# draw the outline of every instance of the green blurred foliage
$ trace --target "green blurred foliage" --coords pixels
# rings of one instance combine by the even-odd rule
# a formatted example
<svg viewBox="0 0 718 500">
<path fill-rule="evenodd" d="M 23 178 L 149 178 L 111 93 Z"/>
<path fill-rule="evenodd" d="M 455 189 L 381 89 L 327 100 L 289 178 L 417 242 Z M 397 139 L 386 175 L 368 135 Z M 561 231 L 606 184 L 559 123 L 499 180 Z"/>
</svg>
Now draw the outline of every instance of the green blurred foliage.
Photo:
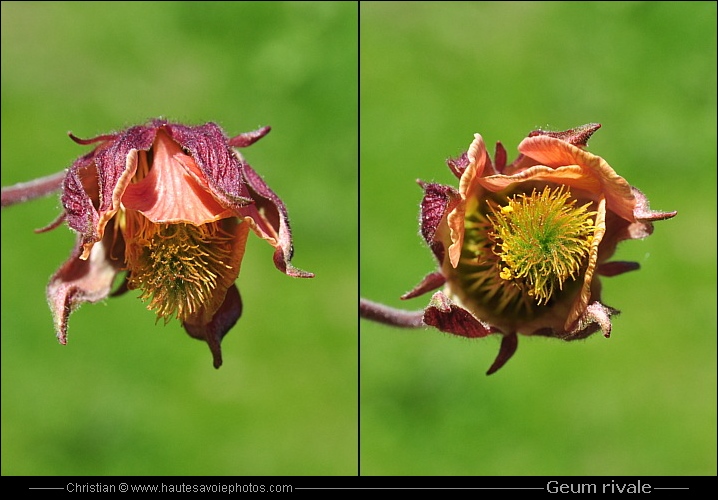
<svg viewBox="0 0 718 500">
<path fill-rule="evenodd" d="M 545 338 L 521 338 L 516 356 L 494 376 L 484 375 L 498 351 L 498 338 L 468 340 L 428 330 L 402 331 L 364 321 L 360 324 L 360 472 L 365 475 L 716 475 L 716 14 L 716 2 L 360 2 L 360 293 L 364 297 L 406 309 L 423 309 L 430 296 L 404 302 L 397 299 L 436 267 L 418 232 L 418 206 L 423 194 L 415 179 L 456 185 L 444 161 L 465 151 L 478 131 L 489 146 L 501 140 L 513 160 L 519 141 L 535 128 L 562 130 L 594 121 L 603 125 L 589 143 L 589 151 L 604 157 L 619 173 L 649 196 L 654 210 L 679 211 L 675 219 L 655 223 L 655 233 L 647 240 L 623 242 L 615 258 L 640 262 L 641 271 L 603 279 L 603 301 L 621 310 L 609 340 L 598 335 L 573 344 Z"/>
<path fill-rule="evenodd" d="M 32 231 L 52 221 L 60 212 L 57 196 L 2 210 L 2 475 L 353 475 L 357 469 L 357 141 L 357 5 L 352 2 L 2 2 L 2 186 L 61 171 L 90 149 L 69 141 L 67 130 L 82 138 L 117 130 L 160 116 L 192 125 L 215 120 L 230 136 L 271 124 L 272 133 L 242 153 L 288 205 L 295 246 L 294 265 L 317 274 L 313 280 L 291 279 L 274 268 L 271 247 L 251 235 L 238 283 L 244 302 L 244 315 L 223 342 L 224 366 L 215 371 L 208 346 L 188 337 L 177 321 L 163 327 L 133 293 L 78 309 L 70 319 L 68 346 L 58 345 L 43 291 L 49 277 L 69 255 L 75 237 L 65 226 L 39 236 Z"/>
</svg>

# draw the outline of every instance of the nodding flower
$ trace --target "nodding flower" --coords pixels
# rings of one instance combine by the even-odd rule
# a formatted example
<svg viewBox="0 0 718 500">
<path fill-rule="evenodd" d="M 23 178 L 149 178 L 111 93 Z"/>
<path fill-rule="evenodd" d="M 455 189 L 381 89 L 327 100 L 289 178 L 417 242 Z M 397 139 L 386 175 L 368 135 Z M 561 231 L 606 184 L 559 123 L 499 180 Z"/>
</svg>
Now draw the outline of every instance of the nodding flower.
<svg viewBox="0 0 718 500">
<path fill-rule="evenodd" d="M 140 298 L 166 323 L 176 317 L 190 336 L 208 342 L 216 369 L 222 364 L 220 341 L 241 316 L 242 303 L 235 281 L 239 274 L 248 236 L 251 231 L 274 247 L 274 265 L 289 276 L 309 278 L 314 276 L 292 266 L 292 238 L 286 209 L 282 201 L 250 166 L 235 148 L 249 146 L 267 134 L 271 128 L 265 127 L 229 138 L 215 122 L 191 127 L 157 119 L 146 124 L 85 140 L 69 136 L 80 145 L 95 144 L 93 150 L 77 159 L 64 175 L 40 180 L 28 195 L 32 182 L 3 190 L 3 206 L 32 198 L 56 188 L 61 188 L 62 215 L 43 231 L 52 229 L 64 221 L 77 233 L 77 241 L 69 258 L 52 277 L 47 288 L 47 296 L 59 341 L 66 344 L 68 316 L 80 305 L 136 289 L 140 291 Z M 112 287 L 117 273 L 124 273 L 124 280 L 113 294 Z"/>
</svg>

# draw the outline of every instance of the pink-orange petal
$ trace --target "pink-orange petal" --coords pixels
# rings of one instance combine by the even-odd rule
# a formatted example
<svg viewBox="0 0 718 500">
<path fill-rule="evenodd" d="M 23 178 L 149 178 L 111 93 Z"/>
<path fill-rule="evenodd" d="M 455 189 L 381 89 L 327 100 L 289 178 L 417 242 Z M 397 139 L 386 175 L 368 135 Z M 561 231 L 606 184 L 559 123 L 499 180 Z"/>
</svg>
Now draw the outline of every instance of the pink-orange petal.
<svg viewBox="0 0 718 500">
<path fill-rule="evenodd" d="M 577 165 L 570 165 L 554 168 L 542 165 L 537 165 L 510 176 L 506 175 L 497 175 L 486 177 L 479 179 L 479 183 L 486 189 L 495 192 L 497 192 L 507 188 L 513 184 L 531 181 L 549 182 L 566 185 L 571 187 L 585 190 L 594 193 L 600 193 L 601 185 L 599 180 L 595 177 L 586 175 L 585 170 L 581 167 Z"/>
<path fill-rule="evenodd" d="M 153 148 L 153 163 L 146 177 L 139 182 L 127 186 L 122 197 L 122 202 L 127 209 L 137 210 L 154 223 L 186 223 L 200 225 L 231 216 L 234 212 L 225 208 L 214 198 L 193 159 L 189 156 L 184 154 L 178 144 L 173 141 L 163 132 L 158 131 Z"/>
<path fill-rule="evenodd" d="M 213 291 L 212 298 L 205 303 L 196 313 L 191 315 L 184 321 L 186 324 L 203 325 L 210 323 L 225 299 L 227 290 L 233 286 L 239 275 L 250 228 L 248 224 L 241 222 L 237 222 L 236 219 L 227 219 L 217 223 L 224 226 L 225 231 L 233 235 L 232 247 L 232 252 L 228 259 L 224 263 L 227 267 L 226 272 L 219 273 L 216 285 Z"/>
<path fill-rule="evenodd" d="M 459 188 L 459 192 L 461 199 L 455 208 L 448 214 L 447 219 L 448 226 L 450 230 L 450 238 L 452 242 L 448 249 L 448 254 L 451 265 L 455 268 L 458 264 L 463 246 L 464 228 L 464 223 L 467 206 L 467 198 L 477 195 L 476 190 L 479 185 L 479 181 L 488 163 L 488 154 L 482 136 L 477 133 L 474 140 L 470 146 L 467 154 L 470 163 L 461 176 Z"/>
<path fill-rule="evenodd" d="M 550 167 L 557 168 L 568 165 L 579 165 L 584 171 L 586 176 L 596 177 L 600 184 L 600 192 L 605 196 L 608 209 L 625 219 L 631 221 L 635 220 L 633 212 L 636 202 L 628 182 L 614 171 L 612 167 L 602 158 L 559 139 L 547 136 L 526 137 L 520 144 L 518 148 L 521 153 L 532 158 L 539 163 Z"/>
<path fill-rule="evenodd" d="M 590 249 L 587 268 L 584 274 L 584 278 L 581 290 L 571 307 L 568 316 L 564 325 L 564 330 L 572 332 L 575 328 L 578 320 L 585 312 L 591 297 L 591 286 L 593 277 L 598 261 L 599 246 L 606 232 L 606 202 L 605 198 L 601 198 L 598 203 L 594 234 Z"/>
</svg>

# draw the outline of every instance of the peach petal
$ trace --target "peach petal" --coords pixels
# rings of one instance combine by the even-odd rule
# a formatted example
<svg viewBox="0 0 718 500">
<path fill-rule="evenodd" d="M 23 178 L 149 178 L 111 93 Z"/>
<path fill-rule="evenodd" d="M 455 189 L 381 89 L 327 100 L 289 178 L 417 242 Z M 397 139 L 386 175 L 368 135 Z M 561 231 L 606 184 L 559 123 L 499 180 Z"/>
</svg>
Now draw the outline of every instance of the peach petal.
<svg viewBox="0 0 718 500">
<path fill-rule="evenodd" d="M 518 148 L 521 153 L 534 159 L 540 163 L 550 167 L 557 168 L 567 165 L 578 165 L 584 170 L 585 175 L 595 177 L 600 183 L 597 193 L 602 193 L 606 196 L 607 208 L 627 220 L 631 221 L 635 220 L 633 212 L 635 205 L 635 199 L 628 182 L 614 171 L 612 167 L 602 158 L 561 140 L 547 136 L 528 137 L 520 143 Z"/>
<path fill-rule="evenodd" d="M 456 207 L 447 215 L 447 221 L 450 231 L 450 236 L 452 243 L 448 249 L 448 253 L 451 264 L 454 269 L 458 264 L 463 244 L 464 230 L 464 222 L 466 211 L 466 201 L 470 196 L 474 196 L 481 177 L 488 161 L 488 154 L 482 136 L 477 133 L 474 140 L 470 146 L 468 151 L 469 165 L 465 170 L 460 179 L 459 192 L 461 200 Z"/>
<path fill-rule="evenodd" d="M 138 183 L 128 185 L 122 197 L 122 202 L 126 208 L 138 211 L 154 223 L 189 223 L 197 226 L 231 216 L 234 212 L 225 208 L 213 197 L 205 180 L 192 158 L 184 154 L 178 144 L 171 140 L 164 132 L 159 131 L 153 146 L 154 159 L 148 175 Z"/>
<path fill-rule="evenodd" d="M 600 158 L 584 150 L 559 139 L 544 135 L 529 137 L 522 140 L 518 147 L 519 152 L 534 159 L 540 163 L 554 168 L 559 166 L 576 164 L 585 165 Z"/>
<path fill-rule="evenodd" d="M 194 325 L 206 325 L 210 323 L 217 312 L 224 302 L 228 289 L 233 286 L 239 275 L 249 233 L 249 226 L 241 222 L 236 225 L 236 219 L 229 219 L 218 224 L 226 223 L 225 228 L 229 231 L 233 232 L 232 253 L 229 258 L 229 262 L 224 262 L 228 267 L 227 272 L 222 273 L 218 276 L 218 280 L 213 292 L 212 299 L 194 314 L 188 317 L 184 323 Z M 226 228 L 231 225 L 235 227 Z"/>
<path fill-rule="evenodd" d="M 584 274 L 584 281 L 580 292 L 572 305 L 565 323 L 564 328 L 567 331 L 573 331 L 579 318 L 583 315 L 591 298 L 591 284 L 598 260 L 599 246 L 606 232 L 606 198 L 601 198 L 598 204 L 595 224 L 596 228 L 590 250 L 587 268 Z"/>
<path fill-rule="evenodd" d="M 483 175 L 488 162 L 488 155 L 482 135 L 478 134 L 474 134 L 475 139 L 470 146 L 467 154 L 469 161 L 469 165 L 461 178 L 460 182 L 459 191 L 463 198 L 467 198 L 474 190 L 478 181 Z"/>
<path fill-rule="evenodd" d="M 497 193 L 513 184 L 534 181 L 549 182 L 567 185 L 573 188 L 579 188 L 594 193 L 599 193 L 601 188 L 600 183 L 595 177 L 587 176 L 583 168 L 578 165 L 568 165 L 557 168 L 553 168 L 542 165 L 538 165 L 529 168 L 519 173 L 510 176 L 504 175 L 496 175 L 482 178 L 478 181 L 484 188 Z"/>
</svg>

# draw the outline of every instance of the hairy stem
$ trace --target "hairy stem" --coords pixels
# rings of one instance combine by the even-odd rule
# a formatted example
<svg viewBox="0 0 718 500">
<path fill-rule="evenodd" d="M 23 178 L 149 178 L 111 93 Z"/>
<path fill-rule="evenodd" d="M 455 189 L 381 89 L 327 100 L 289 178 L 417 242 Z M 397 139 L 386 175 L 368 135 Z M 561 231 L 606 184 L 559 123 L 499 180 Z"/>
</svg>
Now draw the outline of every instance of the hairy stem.
<svg viewBox="0 0 718 500">
<path fill-rule="evenodd" d="M 370 301 L 362 298 L 360 301 L 360 317 L 366 319 L 392 326 L 407 328 L 419 328 L 427 326 L 423 322 L 423 310 L 417 311 L 408 311 L 397 309 L 381 304 Z"/>
<path fill-rule="evenodd" d="M 4 207 L 31 200 L 37 198 L 49 195 L 58 190 L 62 187 L 62 183 L 66 174 L 65 170 L 61 172 L 44 177 L 2 188 L 1 193 L 1 206 Z"/>
</svg>

